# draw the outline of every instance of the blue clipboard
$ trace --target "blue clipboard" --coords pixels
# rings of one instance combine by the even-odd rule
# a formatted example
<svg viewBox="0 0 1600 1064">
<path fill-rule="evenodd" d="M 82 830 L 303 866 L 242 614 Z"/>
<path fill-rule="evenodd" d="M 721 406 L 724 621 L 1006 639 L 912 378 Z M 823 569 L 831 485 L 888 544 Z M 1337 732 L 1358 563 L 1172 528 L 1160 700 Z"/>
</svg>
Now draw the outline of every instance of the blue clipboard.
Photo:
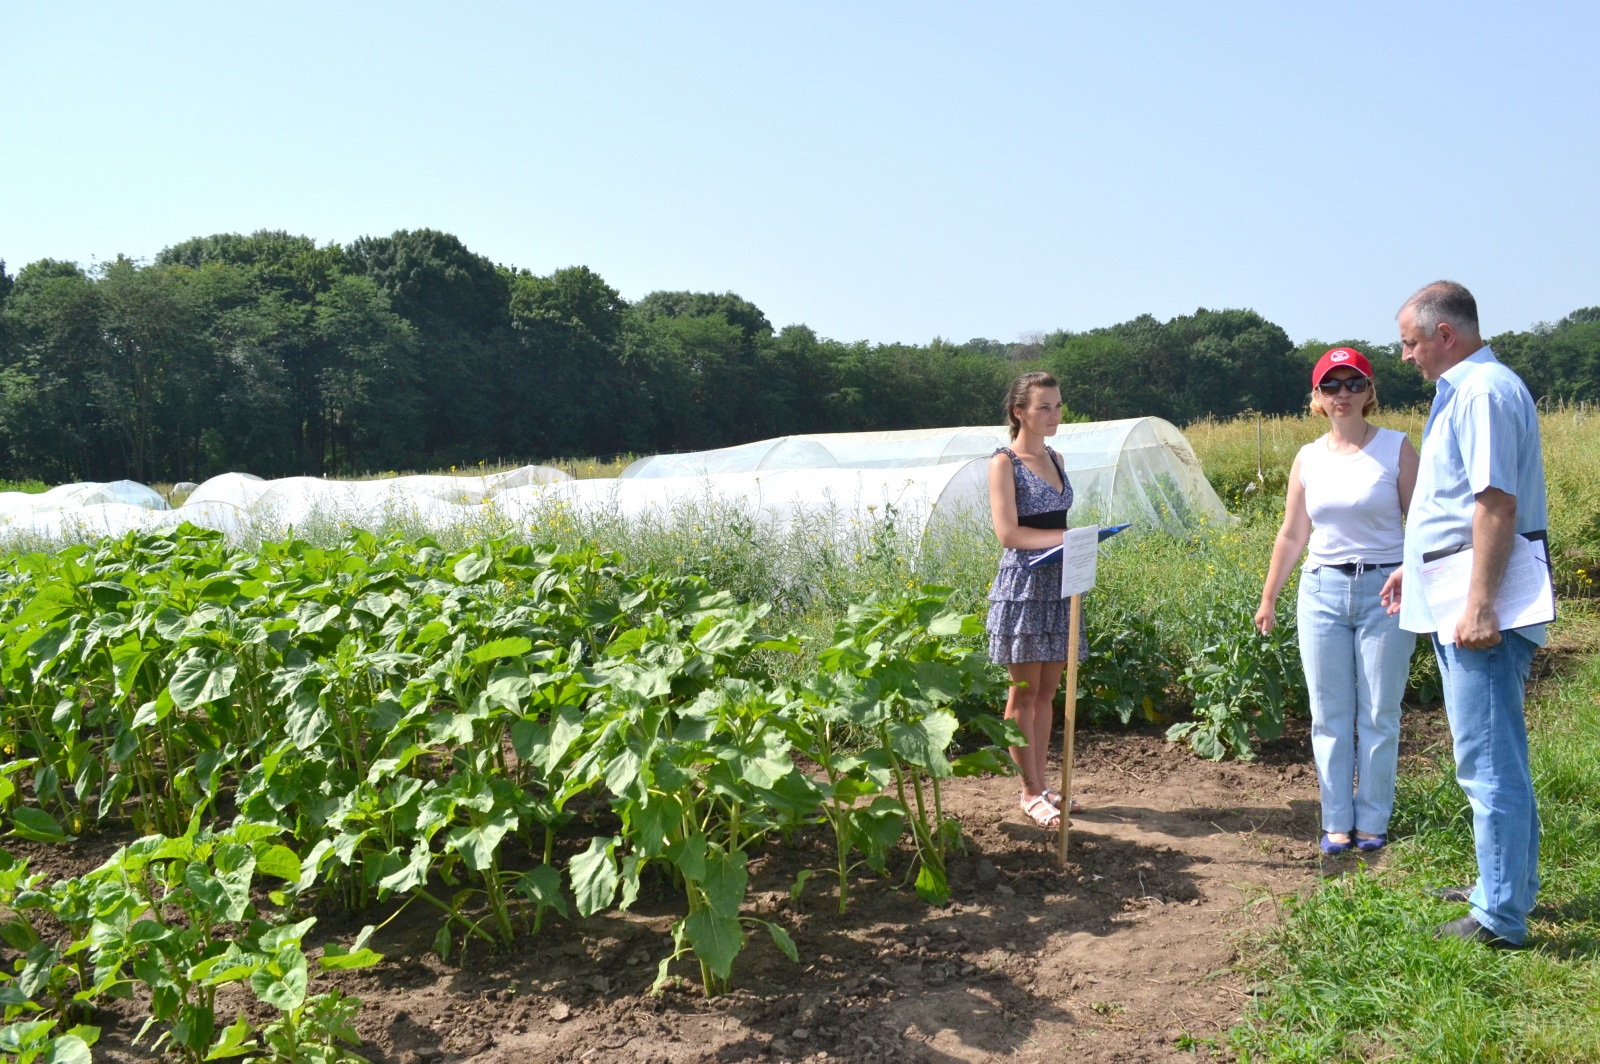
<svg viewBox="0 0 1600 1064">
<path fill-rule="evenodd" d="M 1026 566 L 1031 569 L 1053 564 L 1059 564 L 1062 550 L 1061 544 L 1046 550 L 1042 553 L 1026 562 Z M 1098 530 L 1097 541 L 1102 543 L 1111 537 L 1131 527 L 1131 522 L 1118 525 L 1103 527 Z"/>
</svg>

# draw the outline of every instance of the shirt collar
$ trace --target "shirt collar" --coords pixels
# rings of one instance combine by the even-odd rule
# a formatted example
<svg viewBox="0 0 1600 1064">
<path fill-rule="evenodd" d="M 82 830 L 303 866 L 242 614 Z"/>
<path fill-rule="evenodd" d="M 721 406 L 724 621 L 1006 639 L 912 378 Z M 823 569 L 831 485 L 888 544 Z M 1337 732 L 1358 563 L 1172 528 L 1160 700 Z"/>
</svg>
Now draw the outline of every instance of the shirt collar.
<svg viewBox="0 0 1600 1064">
<path fill-rule="evenodd" d="M 1497 361 L 1489 345 L 1485 345 L 1471 355 L 1440 375 L 1440 380 L 1453 388 L 1459 386 L 1463 378 L 1472 372 L 1471 367 Z"/>
</svg>

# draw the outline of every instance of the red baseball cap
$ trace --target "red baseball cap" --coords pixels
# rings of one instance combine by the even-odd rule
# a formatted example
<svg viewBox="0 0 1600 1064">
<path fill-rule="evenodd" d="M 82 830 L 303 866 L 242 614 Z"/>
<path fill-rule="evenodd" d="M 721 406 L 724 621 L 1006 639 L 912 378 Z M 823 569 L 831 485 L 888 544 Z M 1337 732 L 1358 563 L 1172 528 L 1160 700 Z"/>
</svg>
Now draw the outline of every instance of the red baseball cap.
<svg viewBox="0 0 1600 1064">
<path fill-rule="evenodd" d="M 1325 352 L 1316 364 L 1312 374 L 1312 388 L 1316 389 L 1331 370 L 1342 366 L 1354 369 L 1370 380 L 1375 377 L 1370 361 L 1360 352 L 1352 348 L 1340 347 Z"/>
</svg>

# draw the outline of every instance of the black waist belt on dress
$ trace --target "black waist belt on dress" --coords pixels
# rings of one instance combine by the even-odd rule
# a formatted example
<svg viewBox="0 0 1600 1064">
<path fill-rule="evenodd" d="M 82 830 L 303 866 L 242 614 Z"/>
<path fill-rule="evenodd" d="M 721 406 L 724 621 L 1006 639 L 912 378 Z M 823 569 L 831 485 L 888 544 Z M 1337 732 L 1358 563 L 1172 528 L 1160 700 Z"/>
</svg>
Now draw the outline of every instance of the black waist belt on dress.
<svg viewBox="0 0 1600 1064">
<path fill-rule="evenodd" d="M 1321 565 L 1316 568 L 1328 568 L 1337 570 L 1348 575 L 1358 575 L 1367 570 L 1397 567 L 1402 563 L 1398 562 L 1376 563 L 1354 562 Z"/>
<path fill-rule="evenodd" d="M 1054 510 L 1028 515 L 1018 515 L 1018 524 L 1026 527 L 1042 529 L 1065 529 L 1067 525 L 1067 510 Z"/>
</svg>

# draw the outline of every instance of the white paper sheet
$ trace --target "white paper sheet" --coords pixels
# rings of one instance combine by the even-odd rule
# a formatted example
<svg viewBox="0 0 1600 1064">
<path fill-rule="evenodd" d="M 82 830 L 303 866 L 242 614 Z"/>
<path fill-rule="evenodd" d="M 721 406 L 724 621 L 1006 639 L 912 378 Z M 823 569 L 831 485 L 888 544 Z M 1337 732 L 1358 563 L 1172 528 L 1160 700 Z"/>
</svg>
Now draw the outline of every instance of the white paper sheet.
<svg viewBox="0 0 1600 1064">
<path fill-rule="evenodd" d="M 1554 618 L 1554 599 L 1546 540 L 1531 541 L 1520 535 L 1514 537 L 1504 576 L 1494 603 L 1500 629 L 1505 630 L 1551 622 Z M 1421 589 L 1433 614 L 1440 642 L 1453 643 L 1456 626 L 1465 608 L 1472 572 L 1474 551 L 1470 548 L 1423 564 L 1420 576 Z"/>
<path fill-rule="evenodd" d="M 1098 551 L 1098 525 L 1085 525 L 1065 531 L 1062 553 L 1062 598 L 1087 592 L 1094 586 L 1096 578 Z"/>
</svg>

